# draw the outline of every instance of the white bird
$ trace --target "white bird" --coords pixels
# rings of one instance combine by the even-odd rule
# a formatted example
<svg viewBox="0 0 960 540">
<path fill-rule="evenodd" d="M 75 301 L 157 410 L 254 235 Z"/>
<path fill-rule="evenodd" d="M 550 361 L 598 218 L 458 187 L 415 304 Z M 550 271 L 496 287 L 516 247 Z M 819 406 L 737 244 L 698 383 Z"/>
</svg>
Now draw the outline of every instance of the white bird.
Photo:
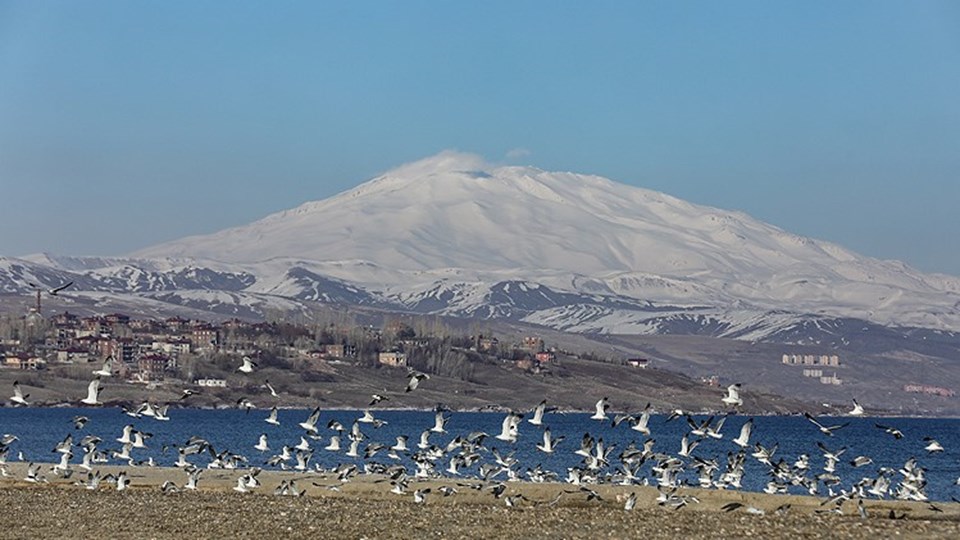
<svg viewBox="0 0 960 540">
<path fill-rule="evenodd" d="M 858 403 L 856 399 L 852 399 L 853 405 L 854 405 L 853 409 L 848 412 L 848 415 L 853 416 L 861 416 L 865 414 L 863 407 Z"/>
<path fill-rule="evenodd" d="M 934 439 L 930 437 L 926 437 L 922 440 L 928 442 L 924 449 L 931 454 L 944 451 L 944 449 L 940 443 Z"/>
<path fill-rule="evenodd" d="M 414 502 L 420 504 L 425 503 L 426 499 L 426 495 L 432 490 L 429 488 L 424 489 L 419 489 L 414 492 Z"/>
<path fill-rule="evenodd" d="M 14 395 L 9 399 L 16 404 L 25 406 L 29 404 L 26 400 L 29 396 L 29 394 L 25 395 L 24 394 L 18 381 L 14 381 L 13 385 Z"/>
<path fill-rule="evenodd" d="M 294 448 L 298 450 L 304 451 L 308 451 L 310 450 L 310 446 L 308 441 L 302 436 L 300 438 L 300 443 L 295 446 Z"/>
<path fill-rule="evenodd" d="M 648 403 L 639 417 L 635 417 L 630 429 L 640 432 L 645 435 L 650 436 L 651 433 L 648 425 L 650 417 L 650 404 Z"/>
<path fill-rule="evenodd" d="M 740 435 L 736 439 L 732 439 L 734 443 L 742 448 L 746 448 L 749 444 L 749 440 L 752 430 L 753 423 L 753 419 L 751 417 L 741 428 Z"/>
<path fill-rule="evenodd" d="M 699 440 L 689 441 L 688 436 L 684 435 L 681 441 L 681 449 L 678 455 L 689 458 L 691 455 L 690 453 L 694 450 L 699 443 Z"/>
<path fill-rule="evenodd" d="M 279 426 L 280 424 L 277 417 L 278 415 L 278 407 L 274 406 L 270 411 L 269 416 L 264 421 L 268 423 L 274 425 Z"/>
<path fill-rule="evenodd" d="M 122 444 L 133 443 L 132 435 L 133 437 L 134 426 L 131 424 L 127 424 L 129 425 L 124 426 L 121 437 L 115 439 Z"/>
<path fill-rule="evenodd" d="M 273 386 L 269 383 L 266 379 L 263 386 L 268 389 L 272 397 L 279 397 Z"/>
<path fill-rule="evenodd" d="M 312 434 L 316 434 L 318 431 L 316 425 L 319 419 L 320 413 L 320 408 L 316 407 L 311 413 L 307 420 L 303 422 L 299 423 L 299 426 Z"/>
<path fill-rule="evenodd" d="M 556 446 L 566 437 L 560 436 L 555 439 L 551 438 L 551 432 L 549 428 L 546 428 L 543 433 L 543 440 L 542 444 L 536 444 L 537 449 L 549 454 L 554 452 Z"/>
<path fill-rule="evenodd" d="M 626 500 L 624 506 L 624 511 L 629 511 L 633 510 L 636 504 L 637 498 L 637 493 L 631 493 Z"/>
<path fill-rule="evenodd" d="M 267 434 L 261 434 L 258 443 L 253 447 L 261 452 L 270 451 L 267 443 Z"/>
<path fill-rule="evenodd" d="M 727 395 L 722 398 L 722 402 L 727 405 L 736 406 L 742 406 L 743 402 L 740 397 L 739 392 L 741 386 L 740 382 L 727 387 Z"/>
<path fill-rule="evenodd" d="M 377 422 L 373 415 L 369 409 L 363 410 L 363 415 L 356 421 L 363 423 L 372 423 L 370 424 Z"/>
<path fill-rule="evenodd" d="M 323 450 L 334 451 L 340 451 L 341 448 L 340 443 L 340 439 L 338 435 L 333 435 L 330 439 L 330 443 Z"/>
<path fill-rule="evenodd" d="M 98 400 L 100 391 L 100 380 L 101 379 L 97 378 L 89 383 L 87 397 L 81 400 L 81 403 L 88 405 L 94 406 L 103 404 Z"/>
<path fill-rule="evenodd" d="M 516 442 L 518 435 L 518 425 L 522 417 L 518 414 L 511 412 L 510 411 L 503 421 L 502 426 L 501 433 L 496 435 L 497 439 L 513 443 Z"/>
<path fill-rule="evenodd" d="M 534 425 L 538 426 L 542 425 L 544 415 L 547 411 L 546 406 L 547 400 L 543 399 L 537 406 L 534 411 L 532 418 L 528 419 L 528 422 Z"/>
<path fill-rule="evenodd" d="M 604 421 L 608 419 L 606 412 L 609 406 L 608 399 L 606 396 L 596 403 L 595 407 L 596 409 L 595 413 L 589 418 L 600 421 Z"/>
<path fill-rule="evenodd" d="M 435 422 L 434 426 L 430 430 L 431 432 L 438 433 L 446 433 L 445 429 L 445 425 L 449 418 L 449 417 L 444 415 L 444 410 L 437 410 L 435 414 Z"/>
<path fill-rule="evenodd" d="M 248 374 L 253 372 L 255 367 L 257 367 L 257 364 L 251 360 L 248 356 L 244 356 L 242 360 L 242 366 L 238 367 L 236 371 Z"/>
<path fill-rule="evenodd" d="M 103 364 L 101 368 L 92 372 L 95 375 L 103 377 L 111 377 L 112 373 L 113 357 L 111 356 L 106 359 Z"/>
<path fill-rule="evenodd" d="M 428 374 L 420 372 L 411 369 L 407 371 L 410 377 L 405 392 L 410 392 L 414 390 L 418 387 L 421 380 L 427 380 L 431 378 Z"/>
<path fill-rule="evenodd" d="M 116 479 L 117 484 L 115 489 L 118 491 L 122 491 L 126 489 L 130 484 L 130 480 L 127 475 L 126 471 L 121 471 L 118 475 Z"/>
<path fill-rule="evenodd" d="M 169 407 L 168 405 L 164 405 L 159 407 L 155 410 L 155 414 L 154 419 L 160 421 L 169 421 L 170 418 L 166 415 Z"/>
</svg>

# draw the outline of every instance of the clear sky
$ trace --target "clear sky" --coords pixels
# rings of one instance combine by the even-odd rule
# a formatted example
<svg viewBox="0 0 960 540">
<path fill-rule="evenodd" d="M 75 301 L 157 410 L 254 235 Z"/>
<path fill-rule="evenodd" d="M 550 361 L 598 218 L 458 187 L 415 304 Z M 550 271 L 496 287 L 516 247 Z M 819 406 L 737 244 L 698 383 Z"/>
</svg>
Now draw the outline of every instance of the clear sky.
<svg viewBox="0 0 960 540">
<path fill-rule="evenodd" d="M 273 212 L 336 194 L 396 165 L 450 149 L 480 154 L 491 160 L 600 175 L 700 203 L 742 211 L 795 233 L 833 241 L 866 255 L 902 260 L 923 270 L 960 275 L 960 3 L 913 1 L 602 2 L 510 1 L 458 2 L 12 1 L 0 0 L 0 255 L 16 256 L 42 251 L 75 255 L 119 255 L 159 242 L 247 223 Z"/>
</svg>

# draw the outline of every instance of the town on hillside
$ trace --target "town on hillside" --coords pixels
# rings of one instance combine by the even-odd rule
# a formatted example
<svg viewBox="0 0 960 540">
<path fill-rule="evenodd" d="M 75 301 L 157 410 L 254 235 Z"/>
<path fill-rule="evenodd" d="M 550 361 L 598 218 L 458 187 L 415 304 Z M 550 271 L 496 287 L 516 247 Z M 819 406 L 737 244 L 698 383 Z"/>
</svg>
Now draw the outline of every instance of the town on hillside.
<svg viewBox="0 0 960 540">
<path fill-rule="evenodd" d="M 245 357 L 260 366 L 298 371 L 305 382 L 320 381 L 336 364 L 350 364 L 372 368 L 405 368 L 470 381 L 476 362 L 493 362 L 530 373 L 548 374 L 563 369 L 557 354 L 571 354 L 548 346 L 540 336 L 526 336 L 511 342 L 491 335 L 460 335 L 436 320 L 429 324 L 393 319 L 378 327 L 347 323 L 325 323 L 255 322 L 233 319 L 218 323 L 174 317 L 163 319 L 136 319 L 120 313 L 82 317 L 65 311 L 45 318 L 35 312 L 23 317 L 0 317 L 0 351 L 3 371 L 34 371 L 72 379 L 89 379 L 92 367 L 107 366 L 114 380 L 154 387 L 169 385 L 225 388 Z M 589 358 L 646 368 L 647 359 L 607 359 Z"/>
</svg>

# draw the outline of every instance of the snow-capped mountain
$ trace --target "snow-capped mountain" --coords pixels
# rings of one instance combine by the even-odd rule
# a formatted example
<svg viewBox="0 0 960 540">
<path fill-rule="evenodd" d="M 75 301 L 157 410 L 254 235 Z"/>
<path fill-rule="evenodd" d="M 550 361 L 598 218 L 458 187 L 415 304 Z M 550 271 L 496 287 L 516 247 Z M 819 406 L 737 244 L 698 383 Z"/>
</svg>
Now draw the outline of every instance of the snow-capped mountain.
<svg viewBox="0 0 960 540">
<path fill-rule="evenodd" d="M 692 204 L 661 193 L 623 185 L 598 176 L 549 172 L 529 167 L 495 166 L 469 154 L 448 152 L 397 168 L 342 194 L 268 216 L 251 224 L 153 246 L 119 259 L 69 258 L 44 255 L 0 260 L 0 292 L 26 292 L 28 280 L 48 285 L 74 280 L 73 295 L 86 291 L 138 296 L 201 308 L 205 302 L 220 314 L 270 298 L 305 306 L 318 302 L 352 304 L 425 313 L 510 318 L 573 331 L 632 333 L 694 333 L 752 339 L 797 335 L 798 330 L 834 335 L 836 327 L 819 321 L 857 320 L 880 326 L 960 331 L 960 278 L 921 273 L 899 262 L 870 259 L 830 243 L 797 236 L 739 213 Z"/>
</svg>

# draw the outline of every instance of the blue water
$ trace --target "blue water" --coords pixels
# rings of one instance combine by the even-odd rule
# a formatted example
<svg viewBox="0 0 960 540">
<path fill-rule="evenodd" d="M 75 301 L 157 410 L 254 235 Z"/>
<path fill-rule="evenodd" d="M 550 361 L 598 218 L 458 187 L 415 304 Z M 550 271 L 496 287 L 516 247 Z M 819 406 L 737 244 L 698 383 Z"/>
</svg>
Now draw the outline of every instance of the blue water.
<svg viewBox="0 0 960 540">
<path fill-rule="evenodd" d="M 118 449 L 123 426 L 132 423 L 139 430 L 153 434 L 145 449 L 135 449 L 131 454 L 139 461 L 152 457 L 158 465 L 172 465 L 177 458 L 176 449 L 162 451 L 163 446 L 182 446 L 193 434 L 209 440 L 218 451 L 226 450 L 246 456 L 252 465 L 259 465 L 284 445 L 295 446 L 304 430 L 297 426 L 311 411 L 295 409 L 279 410 L 280 427 L 264 423 L 268 410 L 254 409 L 248 413 L 241 410 L 170 409 L 170 421 L 163 422 L 148 418 L 129 418 L 118 409 L 28 408 L 0 408 L 0 434 L 18 435 L 7 460 L 14 460 L 20 451 L 27 461 L 53 462 L 60 458 L 52 449 L 70 432 L 76 441 L 86 434 L 95 434 L 104 440 L 99 449 Z M 839 487 L 847 489 L 862 478 L 875 476 L 880 467 L 898 469 L 912 456 L 927 470 L 927 495 L 932 500 L 960 499 L 960 486 L 954 485 L 960 475 L 960 419 L 874 418 L 824 418 L 823 424 L 851 423 L 831 437 L 823 435 L 807 419 L 798 416 L 756 417 L 750 443 L 760 442 L 765 448 L 780 443 L 774 461 L 781 458 L 792 464 L 801 453 L 810 455 L 811 475 L 821 472 L 825 461 L 815 443 L 820 440 L 832 451 L 847 446 L 835 473 L 843 480 Z M 579 465 L 582 459 L 573 453 L 585 432 L 615 445 L 609 472 L 620 463 L 616 457 L 631 441 L 641 446 L 645 436 L 630 429 L 627 422 L 614 429 L 609 422 L 590 420 L 588 414 L 546 414 L 544 421 L 555 437 L 566 437 L 552 456 L 535 449 L 542 440 L 542 428 L 522 421 L 518 443 L 511 444 L 489 437 L 484 444 L 503 453 L 516 450 L 520 473 L 539 464 L 565 479 L 567 468 Z M 374 410 L 374 415 L 388 423 L 377 430 L 371 424 L 361 424 L 365 439 L 359 449 L 374 441 L 392 446 L 397 435 L 409 435 L 408 445 L 414 452 L 421 432 L 434 426 L 434 412 Z M 334 432 L 325 427 L 330 420 L 338 420 L 348 430 L 361 411 L 334 410 L 323 411 L 317 425 L 324 440 L 309 441 L 314 449 L 312 462 L 328 468 L 343 463 L 362 463 L 344 455 L 350 442 L 341 435 L 341 453 L 322 450 Z M 450 413 L 446 434 L 431 434 L 430 442 L 443 447 L 456 436 L 480 430 L 493 435 L 499 433 L 504 413 Z M 723 468 L 727 453 L 739 450 L 732 442 L 748 417 L 729 416 L 723 428 L 724 439 L 704 439 L 692 454 L 700 457 L 717 459 Z M 653 451 L 677 455 L 681 438 L 690 428 L 682 418 L 667 423 L 664 416 L 654 415 L 648 424 L 656 441 Z M 747 455 L 743 489 L 759 492 L 767 482 L 766 467 Z M 934 437 L 946 450 L 940 454 L 927 454 L 923 437 Z M 900 429 L 905 436 L 898 441 L 873 425 L 877 422 Z M 855 470 L 848 462 L 858 455 L 869 455 L 875 463 Z M 262 432 L 267 434 L 271 451 L 263 454 L 253 448 Z M 78 414 L 91 418 L 82 430 L 74 429 L 71 419 Z M 371 460 L 389 464 L 394 463 L 383 450 Z M 208 461 L 207 456 L 191 456 L 190 461 L 202 466 Z M 640 472 L 652 479 L 648 462 Z M 461 470 L 475 476 L 478 466 Z M 804 494 L 803 488 L 791 487 L 791 493 Z M 73 461 L 79 463 L 82 452 L 77 449 Z M 447 459 L 437 463 L 438 471 L 446 467 Z M 402 462 L 414 470 L 412 462 L 406 457 Z M 696 479 L 694 472 L 680 478 Z"/>
</svg>

